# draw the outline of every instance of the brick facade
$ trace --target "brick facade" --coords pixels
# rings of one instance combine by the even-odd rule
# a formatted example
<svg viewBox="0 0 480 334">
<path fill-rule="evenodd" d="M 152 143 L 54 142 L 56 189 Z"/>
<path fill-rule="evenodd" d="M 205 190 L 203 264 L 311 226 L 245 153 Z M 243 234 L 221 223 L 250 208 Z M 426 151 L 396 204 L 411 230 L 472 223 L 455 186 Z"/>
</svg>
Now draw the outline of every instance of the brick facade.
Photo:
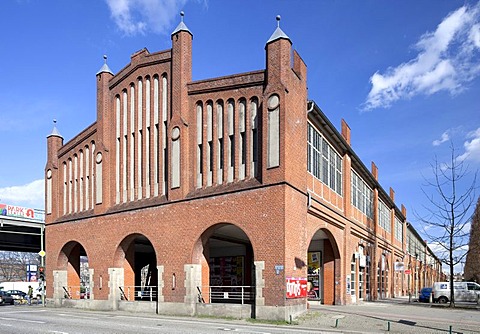
<svg viewBox="0 0 480 334">
<path fill-rule="evenodd" d="M 144 49 L 133 54 L 130 63 L 115 75 L 104 65 L 97 75 L 97 120 L 66 144 L 56 130 L 47 139 L 48 158 L 46 166 L 46 207 L 51 207 L 46 216 L 47 266 L 47 298 L 57 305 L 111 309 L 147 309 L 154 303 L 153 310 L 160 313 L 199 314 L 217 311 L 210 299 L 219 280 L 253 289 L 248 304 L 252 311 L 245 316 L 274 319 L 288 319 L 303 312 L 307 306 L 307 298 L 286 298 L 286 277 L 307 278 L 309 251 L 321 254 L 318 292 L 320 297 L 312 301 L 328 304 L 346 304 L 407 293 L 405 278 L 400 279 L 393 269 L 395 262 L 406 262 L 406 210 L 396 208 L 393 190 L 388 195 L 378 183 L 378 170 L 374 164 L 370 172 L 350 147 L 350 129 L 343 120 L 340 134 L 307 95 L 307 67 L 279 27 L 266 44 L 266 68 L 263 70 L 192 82 L 192 34 L 182 21 L 172 35 L 172 49 L 154 53 Z M 332 153 L 318 156 L 331 160 L 318 176 L 311 170 L 312 162 L 307 152 L 314 152 L 306 138 L 311 126 L 328 146 L 319 146 Z M 356 175 L 371 191 L 370 215 L 352 205 L 351 176 Z M 240 261 L 237 274 L 216 273 L 215 261 Z M 378 226 L 378 200 L 388 207 L 390 233 Z M 153 286 L 154 297 L 146 308 L 137 290 Z M 80 256 L 88 257 L 89 276 L 85 283 L 80 280 Z M 90 288 L 90 300 L 80 300 L 80 285 Z M 401 223 L 401 241 L 395 238 L 395 218 Z M 348 286 L 367 273 L 368 268 L 369 282 Z M 61 292 L 64 288 L 73 292 L 69 299 Z M 382 268 L 384 278 L 376 273 Z"/>
</svg>

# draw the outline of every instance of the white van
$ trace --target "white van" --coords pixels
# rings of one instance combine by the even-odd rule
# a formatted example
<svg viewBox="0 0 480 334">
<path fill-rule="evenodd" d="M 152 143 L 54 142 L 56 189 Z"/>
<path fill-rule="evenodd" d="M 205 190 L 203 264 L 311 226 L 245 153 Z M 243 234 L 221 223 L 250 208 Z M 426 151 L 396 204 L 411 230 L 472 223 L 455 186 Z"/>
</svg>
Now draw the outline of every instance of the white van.
<svg viewBox="0 0 480 334">
<path fill-rule="evenodd" d="M 454 286 L 454 296 L 455 302 L 478 302 L 480 295 L 480 285 L 474 282 L 453 282 Z M 449 302 L 450 296 L 450 282 L 434 282 L 432 289 L 432 301 L 440 303 L 445 303 Z"/>
</svg>

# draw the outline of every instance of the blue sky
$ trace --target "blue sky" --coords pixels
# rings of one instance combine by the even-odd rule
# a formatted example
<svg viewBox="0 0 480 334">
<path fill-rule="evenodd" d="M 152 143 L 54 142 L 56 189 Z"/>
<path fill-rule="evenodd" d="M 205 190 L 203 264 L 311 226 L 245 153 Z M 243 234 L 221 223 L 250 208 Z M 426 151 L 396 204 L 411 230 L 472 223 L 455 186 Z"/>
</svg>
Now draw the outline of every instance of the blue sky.
<svg viewBox="0 0 480 334">
<path fill-rule="evenodd" d="M 181 10 L 185 11 L 185 22 L 193 34 L 193 79 L 198 80 L 265 68 L 265 44 L 276 27 L 275 15 L 281 15 L 281 27 L 307 64 L 309 95 L 339 129 L 342 117 L 352 130 L 352 147 L 367 167 L 373 160 L 379 168 L 379 181 L 388 192 L 389 186 L 395 190 L 397 206 L 404 204 L 408 211 L 408 218 L 415 223 L 414 212 L 427 202 L 420 189 L 425 177 L 432 176 L 429 167 L 436 155 L 440 161 L 448 160 L 451 142 L 473 171 L 480 168 L 480 2 L 451 0 L 395 1 L 366 0 L 362 1 L 202 0 L 119 0 L 85 1 L 63 0 L 6 0 L 0 2 L 0 51 L 0 141 L 3 147 L 0 166 L 0 202 L 43 209 L 43 178 L 46 159 L 46 137 L 51 131 L 54 118 L 66 142 L 96 120 L 96 73 L 103 64 L 103 54 L 108 55 L 108 65 L 115 74 L 129 62 L 131 54 L 145 47 L 151 52 L 171 48 L 170 34 L 179 22 Z"/>
</svg>

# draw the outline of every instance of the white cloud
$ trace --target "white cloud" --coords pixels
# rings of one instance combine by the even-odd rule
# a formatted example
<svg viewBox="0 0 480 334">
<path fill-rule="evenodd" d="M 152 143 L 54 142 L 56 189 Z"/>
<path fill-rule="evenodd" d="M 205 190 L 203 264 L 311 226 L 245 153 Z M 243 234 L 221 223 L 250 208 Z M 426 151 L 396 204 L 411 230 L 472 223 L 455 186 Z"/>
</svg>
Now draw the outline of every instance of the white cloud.
<svg viewBox="0 0 480 334">
<path fill-rule="evenodd" d="M 400 99 L 408 99 L 421 94 L 430 95 L 440 91 L 446 91 L 454 95 L 462 91 L 466 83 L 470 82 L 480 74 L 480 2 L 474 6 L 464 6 L 449 14 L 437 27 L 435 31 L 424 34 L 417 43 L 418 55 L 413 59 L 396 67 L 391 67 L 383 74 L 377 72 L 372 75 L 370 79 L 372 87 L 363 106 L 363 110 L 371 110 L 377 108 L 387 108 Z"/>
<path fill-rule="evenodd" d="M 44 209 L 44 179 L 39 179 L 25 185 L 0 188 L 0 202 L 7 204 L 15 205 L 32 207 L 38 209 Z"/>
<path fill-rule="evenodd" d="M 436 140 L 435 139 L 432 143 L 433 146 L 438 146 L 447 141 L 450 139 L 449 131 L 447 130 L 442 134 L 440 139 Z"/>
<path fill-rule="evenodd" d="M 480 162 L 480 128 L 479 128 L 474 131 L 470 132 L 467 136 L 468 140 L 464 142 L 465 153 L 459 156 L 458 159 L 460 161 L 466 160 L 470 160 L 476 162 Z"/>
<path fill-rule="evenodd" d="M 188 0 L 105 0 L 110 8 L 112 17 L 119 29 L 127 35 L 143 34 L 149 31 L 160 34 L 167 34 L 171 33 L 170 29 L 175 19 L 180 22 L 179 12 Z"/>
</svg>

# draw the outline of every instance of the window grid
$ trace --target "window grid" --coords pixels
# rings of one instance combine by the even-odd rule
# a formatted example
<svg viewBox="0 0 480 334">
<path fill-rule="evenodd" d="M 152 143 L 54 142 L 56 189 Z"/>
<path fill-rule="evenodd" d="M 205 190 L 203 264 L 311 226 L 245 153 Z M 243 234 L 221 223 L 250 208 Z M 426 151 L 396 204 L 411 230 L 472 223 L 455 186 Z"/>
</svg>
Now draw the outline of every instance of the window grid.
<svg viewBox="0 0 480 334">
<path fill-rule="evenodd" d="M 307 157 L 307 169 L 311 174 L 338 194 L 342 196 L 342 158 L 311 124 L 308 124 L 308 136 L 307 140 L 308 144 Z"/>
<path fill-rule="evenodd" d="M 351 204 L 362 212 L 368 217 L 373 219 L 373 192 L 368 186 L 363 179 L 358 176 L 352 169 L 351 184 Z"/>
<path fill-rule="evenodd" d="M 391 233 L 390 214 L 390 209 L 381 201 L 379 201 L 378 211 L 379 221 L 379 226 L 385 230 L 389 233 Z"/>
<path fill-rule="evenodd" d="M 394 235 L 395 239 L 401 242 L 403 242 L 403 225 L 401 221 L 396 217 L 395 218 L 395 233 Z"/>
</svg>

